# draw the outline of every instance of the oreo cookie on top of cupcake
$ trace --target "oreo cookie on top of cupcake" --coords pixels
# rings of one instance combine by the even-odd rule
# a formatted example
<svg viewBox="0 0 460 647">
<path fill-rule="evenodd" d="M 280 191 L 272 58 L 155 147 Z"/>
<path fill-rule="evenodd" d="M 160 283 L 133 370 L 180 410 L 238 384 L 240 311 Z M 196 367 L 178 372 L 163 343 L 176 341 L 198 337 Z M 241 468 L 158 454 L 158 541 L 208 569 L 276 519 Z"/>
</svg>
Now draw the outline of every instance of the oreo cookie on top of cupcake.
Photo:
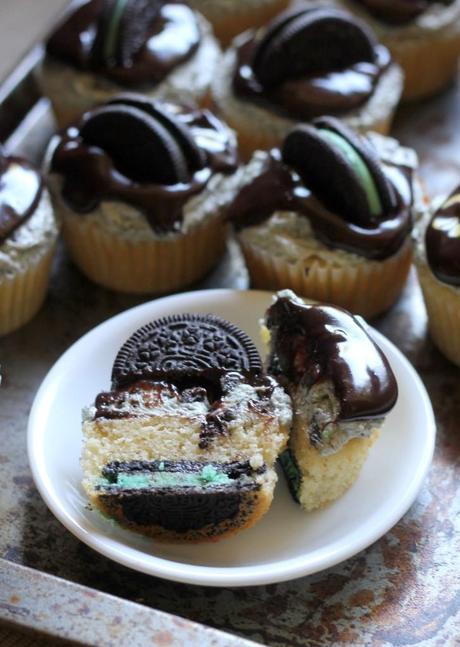
<svg viewBox="0 0 460 647">
<path fill-rule="evenodd" d="M 355 19 L 349 13 L 321 5 L 301 5 L 283 13 L 263 28 L 247 32 L 236 39 L 225 53 L 221 71 L 213 80 L 213 96 L 219 110 L 229 125 L 237 131 L 241 150 L 246 157 L 257 148 L 265 149 L 278 145 L 287 132 L 299 121 L 307 121 L 324 113 L 339 116 L 351 126 L 364 132 L 370 130 L 387 133 L 402 91 L 403 77 L 399 66 L 393 62 L 387 49 L 378 43 L 374 35 L 363 22 Z"/>
<path fill-rule="evenodd" d="M 59 124 L 63 127 L 80 116 L 84 111 L 125 88 L 144 92 L 153 98 L 177 99 L 202 103 L 207 103 L 210 82 L 215 72 L 220 50 L 209 23 L 185 3 L 163 0 L 86 0 L 70 7 L 69 13 L 47 41 L 47 55 L 39 77 L 43 93 L 50 98 Z"/>
<path fill-rule="evenodd" d="M 238 160 L 235 135 L 209 111 L 185 107 L 181 104 L 153 101 L 142 95 L 124 93 L 85 113 L 80 121 L 53 139 L 47 155 L 51 187 L 56 206 L 63 218 L 64 235 L 73 259 L 87 276 L 103 286 L 122 291 L 159 293 L 181 288 L 201 278 L 221 257 L 225 247 L 226 231 L 221 215 L 225 194 L 221 185 L 224 178 L 235 171 Z"/>
<path fill-rule="evenodd" d="M 405 282 L 412 258 L 411 231 L 414 217 L 423 207 L 420 190 L 416 177 L 417 159 L 414 151 L 401 147 L 395 140 L 373 133 L 363 137 L 333 117 L 320 117 L 310 125 L 299 125 L 288 134 L 280 149 L 256 152 L 248 165 L 231 179 L 235 196 L 226 213 L 236 228 L 254 287 L 269 289 L 291 288 L 301 295 L 342 306 L 353 312 L 372 317 L 388 309 L 397 298 Z"/>
<path fill-rule="evenodd" d="M 183 314 L 157 320 L 139 329 L 120 349 L 113 366 L 111 391 L 99 393 L 93 406 L 84 412 L 83 484 L 93 504 L 125 527 L 161 540 L 176 541 L 213 541 L 253 525 L 270 507 L 277 478 L 274 466 L 278 455 L 286 446 L 291 420 L 291 407 L 289 397 L 274 379 L 265 375 L 257 350 L 245 333 L 229 322 L 211 315 Z"/>
</svg>

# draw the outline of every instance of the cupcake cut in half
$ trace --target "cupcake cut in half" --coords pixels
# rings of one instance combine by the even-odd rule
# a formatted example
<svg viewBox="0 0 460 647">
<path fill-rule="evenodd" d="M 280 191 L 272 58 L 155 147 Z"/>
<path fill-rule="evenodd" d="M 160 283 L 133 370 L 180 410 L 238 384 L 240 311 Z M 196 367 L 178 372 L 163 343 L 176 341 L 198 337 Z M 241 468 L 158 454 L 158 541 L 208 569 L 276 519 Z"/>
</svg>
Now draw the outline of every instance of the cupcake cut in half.
<svg viewBox="0 0 460 647">
<path fill-rule="evenodd" d="M 184 3 L 159 0 L 90 0 L 71 7 L 63 22 L 50 37 L 47 44 L 47 55 L 40 74 L 40 82 L 44 94 L 50 98 L 59 124 L 64 127 L 79 117 L 83 112 L 124 89 L 141 91 L 154 98 L 163 98 L 206 104 L 211 80 L 215 72 L 220 50 L 208 22 Z"/>
<path fill-rule="evenodd" d="M 460 185 L 453 190 L 450 196 L 421 223 L 417 231 L 418 241 L 416 258 L 418 274 L 428 313 L 430 334 L 437 348 L 451 361 L 460 367 Z"/>
<path fill-rule="evenodd" d="M 396 380 L 386 357 L 370 337 L 363 322 L 342 309 L 327 305 L 307 304 L 290 291 L 282 291 L 266 314 L 265 324 L 268 331 L 270 351 L 267 371 L 283 385 L 291 396 L 294 415 L 289 447 L 280 459 L 294 498 L 308 511 L 323 507 L 342 496 L 355 481 L 367 457 L 370 448 L 377 438 L 386 415 L 396 403 L 398 390 Z"/>
<path fill-rule="evenodd" d="M 310 125 L 299 125 L 290 132 L 279 149 L 268 152 L 258 151 L 233 182 L 237 187 L 234 198 L 228 209 L 228 217 L 236 227 L 254 287 L 269 289 L 291 288 L 303 296 L 339 305 L 353 312 L 368 317 L 376 316 L 390 307 L 397 298 L 405 282 L 411 261 L 412 249 L 410 237 L 414 213 L 423 207 L 415 174 L 417 159 L 414 151 L 400 147 L 395 140 L 371 132 L 364 138 L 333 117 L 320 117 Z"/>
<path fill-rule="evenodd" d="M 46 294 L 53 255 L 59 227 L 56 221 L 48 192 L 40 172 L 27 160 L 14 156 L 9 156 L 0 148 L 0 335 L 4 335 L 27 323 L 35 314 L 41 306 Z"/>
<path fill-rule="evenodd" d="M 84 412 L 83 484 L 92 504 L 129 529 L 164 541 L 215 541 L 254 524 L 270 507 L 277 478 L 274 467 L 277 457 L 286 446 L 292 416 L 289 397 L 274 379 L 264 374 L 257 350 L 248 336 L 231 323 L 211 315 L 185 314 L 158 320 L 138 329 L 120 350 L 113 366 L 112 391 L 98 394 L 94 406 Z"/>
<path fill-rule="evenodd" d="M 256 148 L 265 149 L 277 146 L 297 122 L 306 121 L 323 114 L 333 114 L 360 131 L 372 130 L 386 134 L 402 90 L 402 74 L 399 66 L 393 63 L 387 49 L 378 44 L 374 36 L 364 23 L 356 20 L 349 14 L 331 7 L 302 5 L 281 14 L 272 22 L 260 30 L 247 32 L 235 40 L 224 56 L 221 73 L 214 78 L 213 94 L 217 106 L 227 123 L 238 132 L 241 153 L 247 158 Z"/>
<path fill-rule="evenodd" d="M 403 100 L 420 100 L 440 91 L 456 78 L 460 53 L 460 0 L 337 0 L 336 4 L 349 11 L 367 23 L 374 31 L 381 42 L 390 50 L 393 57 L 401 66 L 404 72 L 404 85 Z"/>
<path fill-rule="evenodd" d="M 235 138 L 232 132 L 209 111 L 187 108 L 175 104 L 153 101 L 141 95 L 126 93 L 84 114 L 79 122 L 52 140 L 47 157 L 52 191 L 56 206 L 63 217 L 64 235 L 74 261 L 89 278 L 106 287 L 124 292 L 159 293 L 179 289 L 203 277 L 221 257 L 225 248 L 226 228 L 222 222 L 220 185 L 224 178 L 237 168 L 237 154 Z"/>
</svg>

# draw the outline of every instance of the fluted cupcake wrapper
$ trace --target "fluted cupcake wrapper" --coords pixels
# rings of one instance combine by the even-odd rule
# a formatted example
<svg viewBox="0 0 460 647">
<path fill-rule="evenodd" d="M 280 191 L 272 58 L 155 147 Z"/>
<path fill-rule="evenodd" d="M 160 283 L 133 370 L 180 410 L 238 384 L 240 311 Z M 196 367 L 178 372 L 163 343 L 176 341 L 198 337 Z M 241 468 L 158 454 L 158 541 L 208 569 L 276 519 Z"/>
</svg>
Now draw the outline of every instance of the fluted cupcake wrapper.
<svg viewBox="0 0 460 647">
<path fill-rule="evenodd" d="M 226 230 L 219 218 L 211 218 L 183 234 L 138 242 L 121 238 L 101 229 L 98 225 L 82 216 L 65 216 L 63 224 L 64 236 L 74 262 L 88 278 L 103 286 L 116 291 L 135 293 L 153 293 L 158 294 L 178 290 L 191 284 L 203 277 L 221 258 L 225 248 Z"/>
<path fill-rule="evenodd" d="M 456 365 L 460 366 L 460 289 L 454 290 L 449 286 L 436 279 L 427 265 L 421 261 L 417 265 L 418 276 L 421 285 L 428 314 L 430 334 L 434 343 L 445 356 Z"/>
<path fill-rule="evenodd" d="M 409 241 L 394 255 L 382 261 L 364 261 L 352 264 L 332 266 L 322 259 L 314 258 L 307 264 L 305 260 L 291 263 L 276 257 L 241 239 L 240 240 L 253 287 L 274 290 L 291 289 L 301 296 L 319 301 L 332 303 L 367 318 L 371 318 L 386 311 L 397 299 L 405 283 L 410 267 L 412 256 L 412 247 Z"/>
<path fill-rule="evenodd" d="M 5 335 L 17 329 L 28 322 L 35 315 L 42 305 L 46 295 L 55 245 L 53 245 L 39 261 L 23 272 L 18 273 L 12 278 L 0 279 L 0 336 Z"/>
<path fill-rule="evenodd" d="M 412 101 L 428 97 L 442 90 L 455 78 L 458 67 L 458 58 L 460 54 L 460 29 L 454 33 L 447 35 L 443 33 L 435 34 L 431 37 L 411 39 L 395 39 L 387 43 L 395 60 L 400 64 L 404 71 L 405 79 L 402 101 Z"/>
</svg>

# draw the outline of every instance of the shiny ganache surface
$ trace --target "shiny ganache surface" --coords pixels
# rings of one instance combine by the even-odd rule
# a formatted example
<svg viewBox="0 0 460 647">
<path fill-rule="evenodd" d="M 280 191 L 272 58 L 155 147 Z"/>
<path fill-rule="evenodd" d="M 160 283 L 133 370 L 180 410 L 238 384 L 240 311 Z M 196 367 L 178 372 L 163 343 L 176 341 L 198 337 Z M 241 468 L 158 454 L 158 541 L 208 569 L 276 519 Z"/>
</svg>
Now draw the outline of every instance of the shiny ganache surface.
<svg viewBox="0 0 460 647">
<path fill-rule="evenodd" d="M 398 392 L 396 380 L 388 361 L 382 352 L 369 336 L 363 325 L 347 311 L 333 306 L 304 304 L 300 300 L 282 296 L 267 311 L 266 322 L 271 334 L 271 352 L 268 371 L 288 385 L 311 387 L 315 384 L 327 381 L 331 382 L 340 404 L 339 419 L 346 420 L 375 417 L 380 417 L 388 412 L 396 403 Z"/>
<path fill-rule="evenodd" d="M 310 160 L 315 166 L 315 176 L 322 175 L 324 185 L 329 187 L 329 194 L 334 196 L 335 205 L 325 204 L 319 194 L 314 191 L 306 173 L 299 174 L 299 162 L 294 166 L 285 162 L 285 154 L 274 148 L 267 156 L 258 175 L 241 189 L 228 209 L 227 218 L 239 229 L 260 224 L 278 211 L 291 211 L 308 218 L 315 237 L 328 247 L 340 249 L 374 260 L 382 260 L 396 253 L 404 243 L 412 227 L 412 211 L 413 198 L 412 183 L 413 168 L 379 158 L 378 151 L 374 150 L 374 165 L 378 166 L 381 175 L 391 187 L 395 203 L 389 208 L 383 208 L 381 213 L 370 216 L 360 213 L 356 201 L 350 201 L 354 184 L 360 182 L 353 173 L 349 174 L 348 161 L 341 155 L 319 159 L 320 149 L 310 151 L 305 144 L 299 152 L 305 159 L 313 152 Z M 327 141 L 322 141 L 323 149 L 333 146 Z M 352 206 L 351 212 L 343 207 L 348 204 Z M 373 149 L 371 142 L 365 142 L 367 147 Z"/>
<path fill-rule="evenodd" d="M 429 9 L 434 5 L 450 5 L 455 0 L 355 0 L 357 3 L 362 5 L 373 15 L 384 22 L 395 25 L 405 25 L 419 16 Z"/>
<path fill-rule="evenodd" d="M 266 108 L 293 118 L 306 120 L 322 114 L 343 114 L 361 107 L 371 96 L 382 73 L 389 66 L 391 59 L 388 50 L 377 43 L 374 36 L 366 26 L 347 13 L 331 8 L 320 7 L 308 8 L 303 7 L 290 10 L 282 14 L 263 30 L 247 32 L 235 43 L 237 56 L 233 81 L 234 91 L 240 98 L 259 103 Z"/>
<path fill-rule="evenodd" d="M 141 95 L 125 94 L 114 98 L 107 104 L 85 113 L 78 124 L 69 128 L 59 138 L 51 160 L 51 171 L 63 177 L 62 196 L 74 211 L 82 214 L 91 212 L 104 200 L 122 201 L 140 209 L 156 234 L 181 230 L 184 204 L 193 196 L 201 192 L 215 173 L 230 173 L 237 167 L 237 152 L 235 142 L 229 130 L 208 110 L 189 109 L 173 104 L 149 100 Z"/>
<path fill-rule="evenodd" d="M 176 67 L 190 58 L 199 46 L 201 37 L 200 30 L 195 14 L 186 4 L 172 2 L 137 0 L 89 0 L 76 8 L 48 39 L 47 53 L 58 60 L 65 62 L 79 69 L 92 71 L 125 86 L 138 86 L 159 83 Z"/>
<path fill-rule="evenodd" d="M 44 183 L 41 175 L 33 165 L 24 159 L 17 157 L 4 156 L 0 150 L 0 245 L 13 234 L 17 228 L 33 214 L 37 207 L 41 197 Z"/>
<path fill-rule="evenodd" d="M 434 213 L 427 228 L 425 236 L 427 258 L 431 270 L 440 281 L 455 286 L 460 286 L 460 184 L 451 194 L 438 210 Z"/>
</svg>

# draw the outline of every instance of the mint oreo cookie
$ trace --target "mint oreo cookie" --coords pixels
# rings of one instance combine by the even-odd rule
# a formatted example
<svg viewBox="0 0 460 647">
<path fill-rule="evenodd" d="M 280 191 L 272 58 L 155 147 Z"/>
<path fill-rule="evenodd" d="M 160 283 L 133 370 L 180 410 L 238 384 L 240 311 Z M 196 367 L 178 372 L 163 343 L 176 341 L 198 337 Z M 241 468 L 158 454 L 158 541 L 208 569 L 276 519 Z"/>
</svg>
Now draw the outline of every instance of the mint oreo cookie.
<svg viewBox="0 0 460 647">
<path fill-rule="evenodd" d="M 182 314 L 163 318 L 146 325 L 133 334 L 121 348 L 115 360 L 112 373 L 112 388 L 119 388 L 141 379 L 176 380 L 207 378 L 234 371 L 249 374 L 259 374 L 263 369 L 258 351 L 250 338 L 236 326 L 216 316 L 203 314 Z"/>
<path fill-rule="evenodd" d="M 347 221 L 363 227 L 370 226 L 382 219 L 384 215 L 396 207 L 397 203 L 395 190 L 381 169 L 378 161 L 370 146 L 350 129 L 333 118 L 323 118 L 315 121 L 313 125 L 299 125 L 290 132 L 283 143 L 282 151 L 283 161 L 293 167 L 301 177 L 304 183 L 328 209 L 343 216 Z"/>
</svg>

